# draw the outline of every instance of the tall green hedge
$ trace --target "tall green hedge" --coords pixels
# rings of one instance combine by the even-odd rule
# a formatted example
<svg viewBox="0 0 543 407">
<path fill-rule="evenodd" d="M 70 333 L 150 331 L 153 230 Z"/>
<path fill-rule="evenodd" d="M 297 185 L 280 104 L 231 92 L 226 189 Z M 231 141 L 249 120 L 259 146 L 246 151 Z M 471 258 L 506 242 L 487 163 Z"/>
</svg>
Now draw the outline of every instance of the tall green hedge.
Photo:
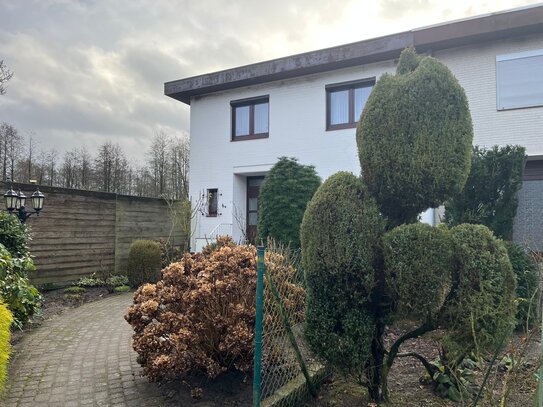
<svg viewBox="0 0 543 407">
<path fill-rule="evenodd" d="M 273 238 L 277 243 L 288 245 L 292 248 L 296 249 L 300 247 L 299 229 L 307 204 L 319 186 L 321 182 L 313 166 L 302 165 L 294 158 L 280 157 L 278 161 L 267 174 L 261 187 L 259 199 L 259 209 L 258 232 L 259 239 L 264 241 L 269 237 Z"/>
<path fill-rule="evenodd" d="M 525 147 L 508 145 L 503 147 L 495 146 L 489 149 L 474 147 L 471 170 L 467 181 L 462 191 L 447 202 L 445 216 L 447 224 L 451 226 L 466 223 L 483 224 L 490 228 L 498 237 L 510 240 L 512 236 L 514 219 L 518 204 L 517 193 L 521 186 L 526 158 Z"/>
<path fill-rule="evenodd" d="M 402 52 L 396 75 L 384 74 L 376 84 L 367 102 L 357 129 L 357 143 L 363 178 L 383 213 L 396 225 L 415 221 L 419 213 L 429 208 L 441 205 L 445 200 L 461 191 L 469 173 L 471 144 L 473 136 L 471 119 L 466 96 L 463 89 L 447 67 L 434 58 L 417 56 L 411 47 Z"/>
<path fill-rule="evenodd" d="M 375 268 L 380 258 L 379 243 L 384 230 L 384 223 L 375 202 L 360 179 L 349 173 L 341 172 L 328 178 L 317 191 L 308 206 L 301 225 L 302 262 L 306 278 L 306 334 L 310 344 L 319 354 L 342 371 L 360 375 L 371 356 L 371 348 L 373 333 L 375 326 L 374 314 L 370 311 L 372 307 L 372 291 L 375 284 L 376 272 Z"/>
</svg>

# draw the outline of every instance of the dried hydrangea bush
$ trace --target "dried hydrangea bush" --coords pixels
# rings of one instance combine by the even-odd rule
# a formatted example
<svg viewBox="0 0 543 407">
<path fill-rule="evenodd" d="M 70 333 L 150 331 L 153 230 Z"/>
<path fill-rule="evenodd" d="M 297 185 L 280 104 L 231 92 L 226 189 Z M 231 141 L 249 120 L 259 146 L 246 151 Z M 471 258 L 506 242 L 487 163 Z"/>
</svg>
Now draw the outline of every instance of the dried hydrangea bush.
<svg viewBox="0 0 543 407">
<path fill-rule="evenodd" d="M 150 380 L 182 377 L 192 373 L 201 372 L 212 378 L 231 369 L 246 373 L 251 369 L 253 362 L 253 349 L 255 314 L 256 272 L 256 250 L 254 246 L 238 246 L 226 238 L 220 238 L 214 245 L 199 253 L 185 255 L 182 260 L 163 269 L 161 280 L 155 284 L 145 284 L 134 293 L 134 304 L 129 308 L 125 318 L 134 329 L 133 348 L 138 354 L 138 360 Z M 285 264 L 275 255 L 268 255 L 266 259 L 269 269 L 279 273 L 277 264 Z M 290 300 L 303 310 L 303 300 L 293 300 L 292 295 Z M 286 265 L 282 273 L 294 273 L 295 269 Z M 299 288 L 290 287 L 296 290 L 295 297 L 300 297 Z"/>
</svg>

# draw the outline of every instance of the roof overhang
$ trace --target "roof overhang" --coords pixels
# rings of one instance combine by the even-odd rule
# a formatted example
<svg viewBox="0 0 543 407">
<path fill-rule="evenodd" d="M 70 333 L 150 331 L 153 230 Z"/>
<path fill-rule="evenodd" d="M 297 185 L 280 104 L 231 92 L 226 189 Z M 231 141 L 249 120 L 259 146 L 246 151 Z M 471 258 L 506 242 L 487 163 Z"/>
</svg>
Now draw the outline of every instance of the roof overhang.
<svg viewBox="0 0 543 407">
<path fill-rule="evenodd" d="M 164 83 L 164 93 L 168 96 L 190 105 L 191 98 L 210 93 L 319 73 L 397 58 L 403 49 L 409 46 L 415 46 L 419 52 L 433 51 L 485 41 L 543 32 L 543 4 L 475 17 L 357 42 L 253 64 Z"/>
</svg>

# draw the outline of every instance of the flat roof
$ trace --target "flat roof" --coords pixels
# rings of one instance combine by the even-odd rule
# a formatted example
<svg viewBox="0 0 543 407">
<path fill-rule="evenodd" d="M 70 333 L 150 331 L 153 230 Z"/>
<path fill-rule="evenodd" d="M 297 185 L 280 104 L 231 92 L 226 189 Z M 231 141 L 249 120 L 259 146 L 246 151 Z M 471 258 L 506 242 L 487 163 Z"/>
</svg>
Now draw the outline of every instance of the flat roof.
<svg viewBox="0 0 543 407">
<path fill-rule="evenodd" d="M 189 105 L 192 97 L 252 85 L 287 79 L 375 62 L 397 58 L 403 49 L 409 46 L 415 46 L 418 52 L 424 52 L 466 45 L 471 43 L 529 34 L 543 32 L 543 2 L 535 5 L 468 18 L 347 44 L 252 64 L 164 83 L 164 91 L 166 95 Z"/>
</svg>

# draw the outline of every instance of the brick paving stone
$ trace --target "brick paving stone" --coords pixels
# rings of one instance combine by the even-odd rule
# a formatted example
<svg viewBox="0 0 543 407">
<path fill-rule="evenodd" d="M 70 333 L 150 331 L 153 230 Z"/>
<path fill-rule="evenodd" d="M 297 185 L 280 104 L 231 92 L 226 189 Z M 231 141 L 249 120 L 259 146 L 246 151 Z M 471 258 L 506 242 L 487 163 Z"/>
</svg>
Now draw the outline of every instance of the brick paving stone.
<svg viewBox="0 0 543 407">
<path fill-rule="evenodd" d="M 144 378 L 140 378 L 141 369 L 137 363 L 136 354 L 131 347 L 132 330 L 123 317 L 132 300 L 132 295 L 128 293 L 110 297 L 75 308 L 44 322 L 41 326 L 27 333 L 19 343 L 15 345 L 11 361 L 6 396 L 3 402 L 6 407 L 65 406 L 109 406 L 128 407 L 167 406 L 166 402 L 154 383 L 150 383 Z"/>
</svg>

